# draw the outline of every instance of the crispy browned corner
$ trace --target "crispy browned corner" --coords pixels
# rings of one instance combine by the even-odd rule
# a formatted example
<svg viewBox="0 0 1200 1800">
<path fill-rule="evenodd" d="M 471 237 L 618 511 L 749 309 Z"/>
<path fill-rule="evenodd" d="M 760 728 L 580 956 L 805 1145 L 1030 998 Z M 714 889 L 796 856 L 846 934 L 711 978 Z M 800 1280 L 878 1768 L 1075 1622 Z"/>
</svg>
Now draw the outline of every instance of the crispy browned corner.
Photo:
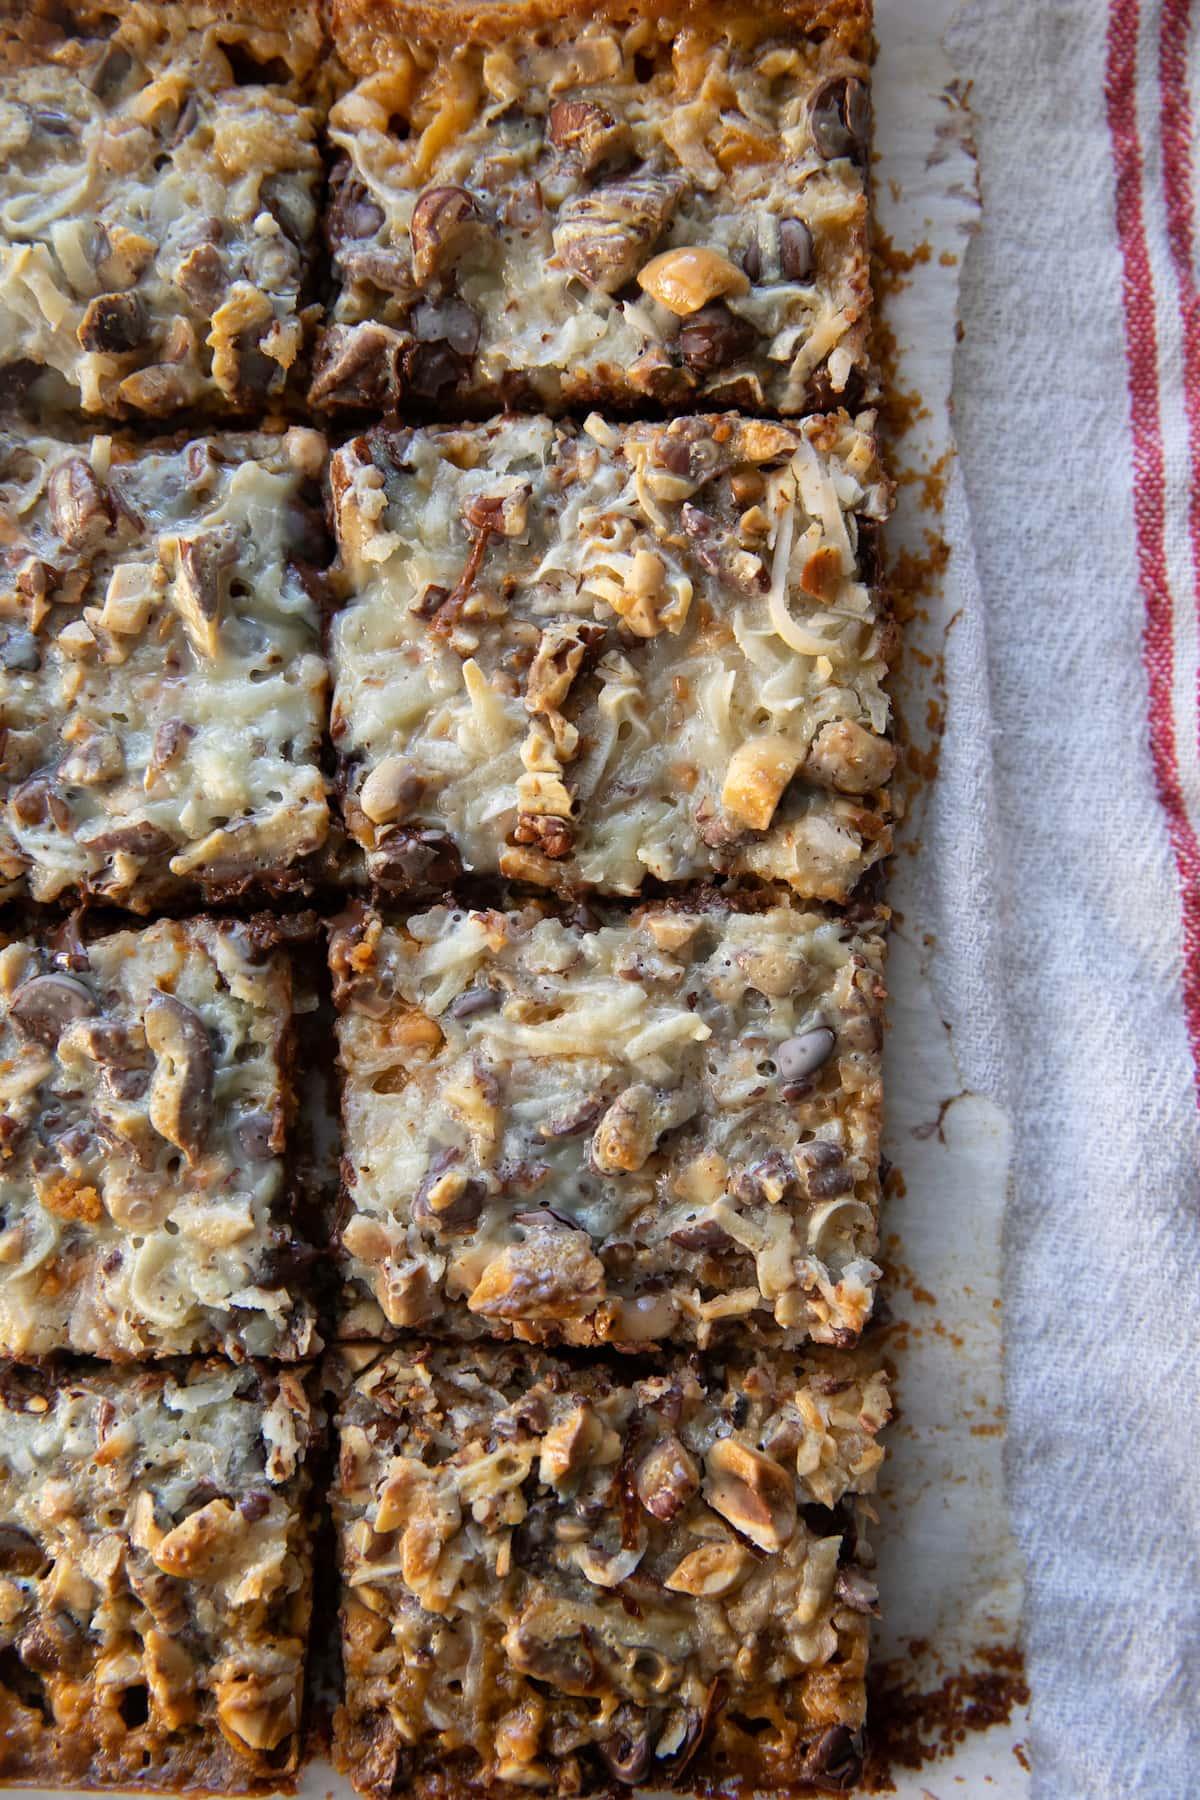
<svg viewBox="0 0 1200 1800">
<path fill-rule="evenodd" d="M 302 1684 L 312 1595 L 307 1459 L 320 1423 L 305 1371 L 277 1372 L 213 1360 L 159 1370 L 24 1370 L 7 1365 L 0 1373 L 0 1552 L 5 1600 L 0 1657 L 0 1780 L 6 1783 L 241 1794 L 291 1789 L 298 1764 Z"/>
</svg>

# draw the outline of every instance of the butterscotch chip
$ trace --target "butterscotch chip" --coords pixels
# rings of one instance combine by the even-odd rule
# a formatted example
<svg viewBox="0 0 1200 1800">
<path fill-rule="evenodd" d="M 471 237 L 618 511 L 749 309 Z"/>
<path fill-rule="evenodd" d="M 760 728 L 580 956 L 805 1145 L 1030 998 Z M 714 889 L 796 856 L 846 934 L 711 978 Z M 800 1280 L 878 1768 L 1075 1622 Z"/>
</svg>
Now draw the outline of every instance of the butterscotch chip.
<svg viewBox="0 0 1200 1800">
<path fill-rule="evenodd" d="M 274 1791 L 298 1766 L 302 1675 L 312 1598 L 307 1457 L 318 1424 L 300 1371 L 267 1374 L 213 1360 L 167 1371 L 37 1372 L 7 1367 L 0 1389 L 0 1778 L 13 1784 L 135 1789 L 151 1774 L 157 1789 L 240 1793 Z"/>
<path fill-rule="evenodd" d="M 554 888 L 635 893 L 647 878 L 675 882 L 722 872 L 781 879 L 807 897 L 841 901 L 890 847 L 888 784 L 894 761 L 885 684 L 892 626 L 875 584 L 873 531 L 888 509 L 888 490 L 876 457 L 873 414 L 836 413 L 794 425 L 718 414 L 623 426 L 591 416 L 582 427 L 511 415 L 482 426 L 366 432 L 334 453 L 331 479 L 344 605 L 333 624 L 333 733 L 342 763 L 345 818 L 378 887 L 404 892 L 441 891 L 465 869 Z"/>
<path fill-rule="evenodd" d="M 543 906 L 501 913 L 440 906 L 388 927 L 368 913 L 338 927 L 331 941 L 343 1081 L 344 1207 L 342 1336 L 384 1336 L 415 1327 L 454 1335 L 635 1348 L 663 1341 L 852 1342 L 870 1316 L 876 1279 L 881 1089 L 882 918 L 854 925 L 781 902 L 748 910 L 718 898 L 683 894 L 629 913 L 610 905 L 586 923 Z"/>
<path fill-rule="evenodd" d="M 861 393 L 867 373 L 866 327 L 871 298 L 867 250 L 870 4 L 793 0 L 761 6 L 602 0 L 601 4 L 454 6 L 335 0 L 333 42 L 347 72 L 346 90 L 331 108 L 328 133 L 337 151 L 326 228 L 338 291 L 318 347 L 310 398 L 319 406 L 385 407 L 415 403 L 479 410 L 505 405 L 736 405 L 795 414 Z"/>
<path fill-rule="evenodd" d="M 346 1353 L 340 1366 L 339 1469 L 333 1500 L 341 1578 L 345 1693 L 335 1724 L 336 1759 L 362 1793 L 374 1796 L 454 1792 L 610 1794 L 617 1783 L 651 1789 L 793 1792 L 849 1786 L 859 1771 L 869 1615 L 875 1608 L 868 1502 L 883 1455 L 875 1436 L 890 1412 L 885 1380 L 865 1357 L 667 1360 L 642 1380 L 524 1350 L 420 1345 Z"/>
<path fill-rule="evenodd" d="M 197 0 L 187 5 L 158 5 L 149 0 L 74 0 L 66 9 L 19 4 L 0 19 L 0 363 L 42 408 L 57 403 L 112 417 L 164 417 L 195 407 L 258 413 L 282 396 L 307 334 L 299 294 L 315 243 L 321 170 L 315 109 L 303 101 L 303 85 L 319 58 L 320 33 L 316 0 Z"/>
<path fill-rule="evenodd" d="M 217 1349 L 236 1359 L 270 1356 L 293 1361 L 317 1348 L 314 1307 L 288 1280 L 295 1245 L 286 1165 L 292 996 L 288 956 L 272 946 L 265 923 L 168 921 L 55 950 L 45 940 L 9 939 L 0 954 L 0 1356 L 25 1358 L 63 1350 L 127 1361 Z"/>
</svg>

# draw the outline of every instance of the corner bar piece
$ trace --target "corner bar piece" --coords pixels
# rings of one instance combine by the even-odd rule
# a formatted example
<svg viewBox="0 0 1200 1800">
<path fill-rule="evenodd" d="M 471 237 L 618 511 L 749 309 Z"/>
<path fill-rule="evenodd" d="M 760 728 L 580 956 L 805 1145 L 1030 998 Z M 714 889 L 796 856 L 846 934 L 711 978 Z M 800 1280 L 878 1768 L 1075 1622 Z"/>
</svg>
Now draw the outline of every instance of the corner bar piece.
<svg viewBox="0 0 1200 1800">
<path fill-rule="evenodd" d="M 664 1340 L 852 1343 L 871 1313 L 877 1242 L 883 934 L 879 915 L 853 923 L 787 905 L 684 894 L 634 911 L 562 916 L 538 905 L 507 913 L 438 907 L 390 927 L 375 914 L 356 915 L 335 930 L 331 948 L 344 1082 L 343 1337 L 384 1335 L 404 1328 L 633 1349 Z"/>
<path fill-rule="evenodd" d="M 876 1601 L 865 1529 L 881 1451 L 874 1438 L 890 1412 L 884 1377 L 859 1357 L 675 1361 L 640 1381 L 519 1348 L 476 1350 L 419 1346 L 343 1355 L 339 1477 L 333 1500 L 340 1553 L 345 1700 L 335 1720 L 335 1755 L 364 1795 L 466 1800 L 468 1796 L 611 1794 L 622 1786 L 733 1795 L 843 1789 L 858 1777 L 869 1620 Z"/>
<path fill-rule="evenodd" d="M 266 1355 L 293 1361 L 317 1348 L 314 1307 L 287 1286 L 295 1245 L 285 1155 L 290 1105 L 291 980 L 286 955 L 272 948 L 269 923 L 203 920 L 155 925 L 53 950 L 45 938 L 8 940 L 0 952 L 0 1357 L 36 1357 L 63 1350 L 124 1361 L 218 1349 L 236 1361 Z"/>
<path fill-rule="evenodd" d="M 334 622 L 334 738 L 341 758 L 345 818 L 380 889 L 438 891 L 462 869 L 555 887 L 635 893 L 646 877 L 675 882 L 721 872 L 784 880 L 804 896 L 841 901 L 890 846 L 887 783 L 894 765 L 884 687 L 893 627 L 875 583 L 874 527 L 887 513 L 888 489 L 875 456 L 874 415 L 837 413 L 790 425 L 716 414 L 620 428 L 593 417 L 582 427 L 508 416 L 479 427 L 368 432 L 334 454 L 331 475 L 345 606 Z"/>
<path fill-rule="evenodd" d="M 256 414 L 281 397 L 304 344 L 308 319 L 301 292 L 315 243 L 321 170 L 315 112 L 300 93 L 320 54 L 317 0 L 192 0 L 167 6 L 146 0 L 75 0 L 53 7 L 20 0 L 0 22 L 0 376 L 40 414 L 56 403 L 111 417 L 164 418 L 192 407 Z"/>
<path fill-rule="evenodd" d="M 287 890 L 304 882 L 304 860 L 325 841 L 329 814 L 318 755 L 327 686 L 312 562 L 325 554 L 318 498 L 326 441 L 309 429 L 143 444 L 99 436 L 73 444 L 11 428 L 0 430 L 0 896 L 50 901 L 82 894 L 143 911 L 168 900 Z"/>
<path fill-rule="evenodd" d="M 767 0 L 767 4 L 629 0 L 424 5 L 406 0 L 335 0 L 333 40 L 356 83 L 331 110 L 329 134 L 339 152 L 326 228 L 339 290 L 318 351 L 311 396 L 315 404 L 380 408 L 413 401 L 435 404 L 443 416 L 507 405 L 643 409 L 650 404 L 744 407 L 790 414 L 863 399 L 867 378 L 870 5 L 864 0 Z"/>
<path fill-rule="evenodd" d="M 299 1371 L 271 1374 L 212 1361 L 161 1371 L 3 1370 L 0 1383 L 0 1777 L 7 1784 L 240 1794 L 291 1790 L 298 1765 L 302 1682 L 311 1602 L 311 1564 L 305 1460 L 317 1424 Z"/>
</svg>

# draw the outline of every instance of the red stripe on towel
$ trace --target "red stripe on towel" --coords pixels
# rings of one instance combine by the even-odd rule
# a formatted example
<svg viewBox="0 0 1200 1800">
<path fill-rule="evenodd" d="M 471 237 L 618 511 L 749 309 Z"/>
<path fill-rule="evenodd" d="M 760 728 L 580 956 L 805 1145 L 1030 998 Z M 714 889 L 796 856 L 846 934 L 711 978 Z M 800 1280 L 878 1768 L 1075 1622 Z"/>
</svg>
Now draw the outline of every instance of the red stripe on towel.
<svg viewBox="0 0 1200 1800">
<path fill-rule="evenodd" d="M 1183 926 L 1183 1000 L 1198 1098 L 1200 1102 L 1200 847 L 1185 804 L 1180 778 L 1172 695 L 1174 667 L 1174 607 L 1165 554 L 1165 484 L 1154 291 L 1143 204 L 1144 161 L 1138 132 L 1136 87 L 1139 0 L 1110 0 L 1105 77 L 1106 108 L 1114 164 L 1116 221 L 1123 268 L 1122 286 L 1133 457 L 1133 496 L 1139 575 L 1144 601 L 1143 658 L 1149 685 L 1149 735 L 1156 787 L 1166 815 L 1180 888 Z"/>
</svg>

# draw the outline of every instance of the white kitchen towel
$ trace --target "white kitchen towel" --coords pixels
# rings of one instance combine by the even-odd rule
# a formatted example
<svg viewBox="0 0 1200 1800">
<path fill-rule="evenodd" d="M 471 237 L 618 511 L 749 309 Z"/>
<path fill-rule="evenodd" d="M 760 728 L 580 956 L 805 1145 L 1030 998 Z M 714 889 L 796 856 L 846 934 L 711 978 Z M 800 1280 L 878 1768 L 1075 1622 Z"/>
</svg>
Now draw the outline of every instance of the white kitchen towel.
<svg viewBox="0 0 1200 1800">
<path fill-rule="evenodd" d="M 947 749 L 925 832 L 927 897 L 938 916 L 942 997 L 970 1081 L 1003 1095 L 1013 1116 L 1015 1153 L 1005 1246 L 1009 1470 L 1015 1526 L 1028 1561 L 1027 1644 L 1034 1708 L 1031 1748 L 1038 1800 L 1196 1800 L 1200 1790 L 1200 764 L 1200 302 L 1197 286 L 1197 109 L 1200 105 L 1200 9 L 1185 0 L 968 0 L 949 47 L 972 92 L 984 217 L 965 269 L 955 415 L 980 588 L 959 561 L 969 632 L 950 650 Z M 996 967 L 970 913 L 990 882 L 997 911 Z M 964 1194 L 957 1229 L 970 1232 L 970 1194 Z"/>
</svg>

